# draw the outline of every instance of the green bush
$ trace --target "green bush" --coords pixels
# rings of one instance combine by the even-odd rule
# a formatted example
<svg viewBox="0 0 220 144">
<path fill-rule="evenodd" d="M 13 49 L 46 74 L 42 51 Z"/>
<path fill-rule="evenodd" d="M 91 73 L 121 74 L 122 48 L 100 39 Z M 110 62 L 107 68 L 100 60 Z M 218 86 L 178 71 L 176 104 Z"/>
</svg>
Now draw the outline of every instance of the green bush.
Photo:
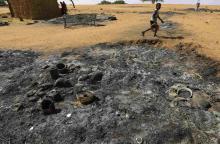
<svg viewBox="0 0 220 144">
<path fill-rule="evenodd" d="M 103 5 L 108 4 L 113 4 L 111 2 L 106 0 L 102 0 L 99 4 Z"/>
<path fill-rule="evenodd" d="M 112 3 L 114 4 L 125 4 L 127 3 L 123 0 L 116 0 L 116 1 Z"/>
</svg>

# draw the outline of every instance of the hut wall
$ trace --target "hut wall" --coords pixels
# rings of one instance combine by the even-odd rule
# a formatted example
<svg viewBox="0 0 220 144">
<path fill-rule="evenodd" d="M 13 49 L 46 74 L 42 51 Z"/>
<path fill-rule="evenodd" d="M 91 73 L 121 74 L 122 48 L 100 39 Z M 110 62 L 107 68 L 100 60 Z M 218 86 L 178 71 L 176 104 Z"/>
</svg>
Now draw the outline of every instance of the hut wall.
<svg viewBox="0 0 220 144">
<path fill-rule="evenodd" d="M 31 11 L 32 7 L 31 8 L 32 4 L 32 0 L 10 0 L 10 4 L 13 11 L 15 17 L 20 17 L 30 19 L 32 19 L 32 9 Z"/>
<path fill-rule="evenodd" d="M 32 0 L 32 7 L 33 19 L 48 19 L 56 17 L 61 16 L 61 12 L 58 5 L 57 0 Z"/>
<path fill-rule="evenodd" d="M 61 16 L 61 13 L 56 0 L 10 0 L 11 7 L 13 11 L 15 17 L 20 17 L 28 19 L 48 19 L 56 17 Z"/>
</svg>

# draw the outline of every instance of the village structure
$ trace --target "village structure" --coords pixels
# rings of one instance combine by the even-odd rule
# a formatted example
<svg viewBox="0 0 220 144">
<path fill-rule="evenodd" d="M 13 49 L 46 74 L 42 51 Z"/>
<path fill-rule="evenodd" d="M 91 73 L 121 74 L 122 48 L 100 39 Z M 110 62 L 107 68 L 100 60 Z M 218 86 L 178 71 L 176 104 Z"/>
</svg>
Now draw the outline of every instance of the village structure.
<svg viewBox="0 0 220 144">
<path fill-rule="evenodd" d="M 61 16 L 61 13 L 58 4 L 56 0 L 8 0 L 8 4 L 11 12 L 11 14 L 13 17 L 31 19 L 49 19 Z"/>
</svg>

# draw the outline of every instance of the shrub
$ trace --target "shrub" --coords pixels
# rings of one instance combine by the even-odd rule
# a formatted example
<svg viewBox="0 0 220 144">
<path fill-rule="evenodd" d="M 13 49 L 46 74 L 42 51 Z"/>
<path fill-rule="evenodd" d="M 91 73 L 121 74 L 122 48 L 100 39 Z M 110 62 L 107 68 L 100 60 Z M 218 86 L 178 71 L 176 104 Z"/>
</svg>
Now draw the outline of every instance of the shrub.
<svg viewBox="0 0 220 144">
<path fill-rule="evenodd" d="M 113 4 L 111 2 L 106 0 L 102 0 L 99 4 L 103 5 L 106 4 Z"/>
<path fill-rule="evenodd" d="M 123 0 L 116 0 L 116 1 L 112 3 L 114 4 L 125 4 L 127 3 Z"/>
</svg>

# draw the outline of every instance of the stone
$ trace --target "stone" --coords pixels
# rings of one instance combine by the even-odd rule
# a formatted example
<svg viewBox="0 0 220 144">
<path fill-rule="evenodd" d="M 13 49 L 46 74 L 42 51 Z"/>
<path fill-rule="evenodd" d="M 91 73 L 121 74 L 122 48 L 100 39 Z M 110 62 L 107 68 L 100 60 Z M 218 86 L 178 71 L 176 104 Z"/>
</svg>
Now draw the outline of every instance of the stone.
<svg viewBox="0 0 220 144">
<path fill-rule="evenodd" d="M 217 94 L 213 96 L 214 103 L 215 102 L 220 102 L 220 91 L 219 93 L 215 93 Z"/>
<path fill-rule="evenodd" d="M 191 102 L 192 107 L 197 108 L 204 109 L 202 110 L 207 110 L 211 107 L 210 98 L 206 93 L 199 91 L 195 92 L 194 91 L 193 96 Z"/>
<path fill-rule="evenodd" d="M 56 80 L 55 85 L 57 87 L 72 87 L 72 85 L 70 81 L 64 78 L 60 78 Z"/>
<path fill-rule="evenodd" d="M 78 97 L 77 95 L 77 102 L 78 100 L 81 104 L 86 105 L 87 105 L 99 100 L 93 93 L 89 92 L 83 92 L 85 93 L 81 93 Z"/>
<path fill-rule="evenodd" d="M 89 75 L 84 75 L 80 76 L 78 80 L 81 81 L 85 81 L 91 78 L 91 76 Z"/>
<path fill-rule="evenodd" d="M 90 82 L 91 83 L 93 84 L 101 81 L 103 76 L 103 73 L 101 72 L 98 72 L 94 73 L 91 75 Z"/>
<path fill-rule="evenodd" d="M 43 98 L 46 94 L 46 93 L 42 91 L 38 91 L 36 94 L 38 97 Z"/>
<path fill-rule="evenodd" d="M 46 84 L 42 84 L 40 87 L 42 90 L 43 91 L 50 89 L 53 87 L 53 84 L 49 83 L 44 83 Z"/>
<path fill-rule="evenodd" d="M 37 91 L 35 90 L 31 90 L 27 92 L 26 96 L 29 97 L 33 96 Z"/>
<path fill-rule="evenodd" d="M 41 105 L 42 110 L 45 115 L 52 114 L 56 113 L 57 112 L 55 106 L 55 105 L 52 99 L 48 98 L 46 98 L 42 100 Z"/>
<path fill-rule="evenodd" d="M 190 98 L 191 98 L 192 94 L 191 96 L 191 92 L 184 89 L 182 89 L 178 91 L 178 96 L 180 97 L 187 98 L 185 99 Z"/>
<path fill-rule="evenodd" d="M 58 70 L 61 70 L 66 67 L 66 65 L 62 63 L 58 63 L 56 66 Z"/>
<path fill-rule="evenodd" d="M 71 72 L 76 71 L 81 69 L 81 66 L 80 65 L 74 66 L 76 65 L 72 65 L 71 67 L 70 65 L 70 70 L 73 71 Z"/>
<path fill-rule="evenodd" d="M 61 63 L 59 63 L 56 65 L 56 69 L 57 68 L 59 73 L 61 74 L 65 74 L 69 73 L 69 69 L 67 68 L 65 64 Z"/>
<path fill-rule="evenodd" d="M 54 68 L 52 68 L 49 70 L 51 78 L 54 80 L 58 79 L 60 77 L 57 69 L 53 67 Z"/>
<path fill-rule="evenodd" d="M 42 67 L 42 69 L 46 69 L 50 67 L 49 65 L 46 65 Z"/>
<path fill-rule="evenodd" d="M 39 83 L 37 82 L 33 82 L 31 85 L 31 87 L 35 87 L 39 85 Z"/>
<path fill-rule="evenodd" d="M 172 86 L 171 86 L 169 90 L 168 89 L 169 99 L 172 100 L 179 97 L 182 99 L 186 99 L 186 100 L 192 97 L 193 93 L 191 89 L 187 88 L 188 87 L 183 84 L 176 84 Z"/>
<path fill-rule="evenodd" d="M 29 102 L 37 102 L 39 99 L 39 97 L 35 96 L 33 97 L 31 97 L 29 98 Z"/>
<path fill-rule="evenodd" d="M 79 83 L 74 86 L 74 91 L 77 93 L 79 93 L 85 90 L 85 86 L 83 84 L 79 84 Z"/>
<path fill-rule="evenodd" d="M 57 93 L 52 96 L 52 97 L 55 102 L 59 102 L 64 100 L 64 97 L 58 93 Z"/>
<path fill-rule="evenodd" d="M 20 111 L 24 109 L 25 107 L 23 103 L 17 103 L 15 106 L 15 110 L 18 111 Z"/>
</svg>

